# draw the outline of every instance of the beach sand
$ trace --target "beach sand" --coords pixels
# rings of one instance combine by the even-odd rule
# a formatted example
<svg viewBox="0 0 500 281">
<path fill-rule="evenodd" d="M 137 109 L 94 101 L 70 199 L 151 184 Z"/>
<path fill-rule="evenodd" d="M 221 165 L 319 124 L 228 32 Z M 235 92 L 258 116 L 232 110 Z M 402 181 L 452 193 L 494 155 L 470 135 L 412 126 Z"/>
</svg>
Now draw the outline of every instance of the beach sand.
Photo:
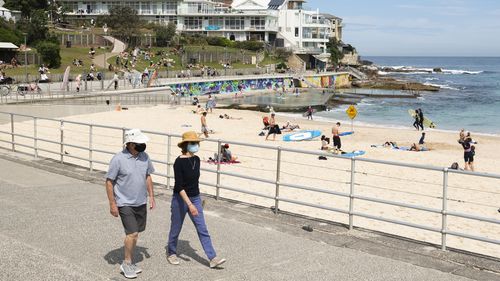
<svg viewBox="0 0 500 281">
<path fill-rule="evenodd" d="M 421 133 L 414 130 L 354 126 L 355 135 L 342 137 L 342 147 L 344 151 L 365 150 L 364 158 L 446 167 L 457 161 L 463 168 L 463 150 L 457 142 L 458 134 L 427 129 L 426 143 L 431 152 L 412 152 L 369 147 L 373 144 L 381 144 L 387 141 L 394 141 L 404 147 L 418 141 Z M 383 165 L 357 161 L 354 190 L 357 195 L 410 204 L 441 210 L 443 173 L 388 165 Z M 80 122 L 131 128 L 136 127 L 147 131 L 180 134 L 188 130 L 200 131 L 200 116 L 192 113 L 194 106 L 179 106 L 159 105 L 154 107 L 134 108 L 125 111 L 113 111 L 73 116 L 63 119 Z M 317 156 L 282 151 L 280 182 L 285 185 L 290 184 L 303 185 L 328 192 L 349 193 L 351 160 L 334 158 L 319 161 Z M 207 117 L 208 127 L 216 132 L 209 138 L 305 150 L 318 151 L 322 143 L 318 140 L 295 142 L 283 142 L 279 134 L 274 141 L 264 141 L 265 137 L 258 135 L 262 128 L 262 118 L 267 113 L 239 110 L 224 110 L 215 108 Z M 448 209 L 457 212 L 499 219 L 500 195 L 499 180 L 461 175 L 449 174 Z M 221 171 L 241 174 L 271 181 L 276 180 L 276 150 L 231 145 L 230 150 L 243 163 L 231 165 L 221 165 Z M 356 199 L 354 203 L 354 211 L 372 216 L 382 217 L 440 229 L 442 222 L 440 214 L 414 210 Z M 274 206 L 275 184 L 243 179 L 221 174 L 221 185 L 240 190 L 262 194 L 271 198 L 261 198 L 248 194 L 221 189 L 220 196 L 267 207 Z M 298 200 L 321 207 L 349 210 L 349 198 L 323 193 L 281 186 L 279 195 L 282 200 Z M 475 169 L 480 172 L 499 173 L 500 161 L 500 138 L 495 136 L 473 135 L 477 145 Z M 355 226 L 371 229 L 420 240 L 440 244 L 442 234 L 364 218 L 356 216 L 354 220 Z M 500 225 L 480 222 L 448 216 L 448 230 L 497 239 L 500 235 Z M 117 153 L 122 147 L 122 131 L 93 127 L 93 148 Z M 279 209 L 342 223 L 348 223 L 348 215 L 327 210 L 298 205 L 290 202 L 280 202 Z M 447 246 L 500 257 L 500 246 L 448 235 Z M 89 146 L 88 127 L 66 123 L 63 130 L 65 142 L 85 147 Z M 277 113 L 277 123 L 283 125 L 286 120 L 299 124 L 301 129 L 318 129 L 331 138 L 331 129 L 334 123 L 311 121 L 301 118 L 292 119 Z M 147 151 L 154 160 L 167 161 L 167 137 L 148 134 L 151 138 Z M 58 141 L 60 133 L 59 123 L 38 119 L 38 137 Z M 217 149 L 217 143 L 207 141 L 202 143 L 199 155 L 204 161 L 213 156 Z M 33 121 L 24 121 L 15 123 L 16 133 L 33 136 Z M 64 146 L 66 156 L 88 157 L 89 153 L 76 147 Z M 215 184 L 217 180 L 216 174 L 204 170 L 200 182 Z M 172 138 L 170 148 L 173 156 L 168 160 L 173 162 L 180 151 L 177 146 L 178 138 Z M 93 158 L 107 163 L 113 155 L 94 151 Z M 39 147 L 58 152 L 59 145 L 38 141 Z M 65 157 L 65 161 L 89 167 L 87 161 Z M 167 174 L 166 165 L 156 162 L 155 167 L 158 173 Z M 201 185 L 202 191 L 209 194 L 215 194 L 215 187 Z M 201 168 L 215 171 L 217 166 L 204 162 Z M 219 119 L 219 114 L 227 114 L 242 120 Z M 34 141 L 16 136 L 16 141 L 32 145 Z M 58 159 L 57 155 L 39 151 L 39 155 Z M 165 184 L 167 179 L 155 175 L 155 181 Z M 17 146 L 19 151 L 33 153 L 32 149 Z M 10 124 L 1 125 L 1 131 L 10 131 Z M 10 135 L 2 134 L 0 140 L 10 141 Z M 94 168 L 105 170 L 105 166 L 94 162 Z M 341 130 L 350 132 L 350 125 L 344 124 Z M 10 148 L 10 144 L 2 143 L 2 147 Z"/>
</svg>

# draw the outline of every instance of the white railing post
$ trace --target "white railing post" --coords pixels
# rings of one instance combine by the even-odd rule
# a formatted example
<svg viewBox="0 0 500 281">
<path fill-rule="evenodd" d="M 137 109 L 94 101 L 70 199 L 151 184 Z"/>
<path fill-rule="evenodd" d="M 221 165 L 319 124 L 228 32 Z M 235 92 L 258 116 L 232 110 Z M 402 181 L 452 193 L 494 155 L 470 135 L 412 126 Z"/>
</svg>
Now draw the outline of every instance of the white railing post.
<svg viewBox="0 0 500 281">
<path fill-rule="evenodd" d="M 276 179 L 275 184 L 276 182 L 275 191 L 275 207 L 274 205 L 275 211 L 274 209 L 275 214 L 278 214 L 279 210 L 279 202 L 280 186 L 280 182 L 281 162 L 281 154 L 282 150 L 281 147 L 278 147 L 277 150 L 277 162 L 276 175 Z"/>
<path fill-rule="evenodd" d="M 14 114 L 11 113 L 10 115 L 11 131 L 11 137 L 12 151 L 15 151 L 15 144 L 14 127 Z"/>
<path fill-rule="evenodd" d="M 38 137 L 37 128 L 37 117 L 33 117 L 34 127 L 33 135 L 34 145 L 34 157 L 35 159 L 38 158 L 38 142 L 37 135 Z"/>
<path fill-rule="evenodd" d="M 60 162 L 63 163 L 64 163 L 64 129 L 64 122 L 62 119 L 60 122 Z"/>
<path fill-rule="evenodd" d="M 444 168 L 443 171 L 443 184 L 442 205 L 442 211 L 441 213 L 442 217 L 441 238 L 441 248 L 444 252 L 446 250 L 447 220 L 447 204 L 448 182 L 448 168 Z"/>
<path fill-rule="evenodd" d="M 355 176 L 355 159 L 353 156 L 351 159 L 350 185 L 350 189 L 349 198 L 350 198 L 349 203 L 349 230 L 353 230 L 354 208 L 354 199 L 355 182 L 354 184 Z"/>
<path fill-rule="evenodd" d="M 215 160 L 217 164 L 217 171 L 216 190 L 216 200 L 218 200 L 220 195 L 221 173 L 220 175 L 221 167 L 220 162 L 222 161 L 222 157 L 221 140 L 219 139 L 217 143 L 218 146 L 217 151 L 217 156 Z"/>
<path fill-rule="evenodd" d="M 170 189 L 171 183 L 171 169 L 170 165 L 171 153 L 171 135 L 168 135 L 167 142 L 167 160 L 166 158 L 167 166 L 167 189 Z"/>
<path fill-rule="evenodd" d="M 88 146 L 89 152 L 89 171 L 92 172 L 93 170 L 93 126 L 91 123 L 89 126 L 89 148 Z"/>
</svg>

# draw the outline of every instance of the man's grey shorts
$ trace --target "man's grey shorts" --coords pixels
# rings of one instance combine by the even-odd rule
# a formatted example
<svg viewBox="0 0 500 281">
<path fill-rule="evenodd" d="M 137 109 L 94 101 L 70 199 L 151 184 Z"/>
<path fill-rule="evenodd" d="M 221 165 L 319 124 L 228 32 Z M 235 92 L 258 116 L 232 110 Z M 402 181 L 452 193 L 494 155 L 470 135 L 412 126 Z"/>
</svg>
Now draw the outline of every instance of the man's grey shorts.
<svg viewBox="0 0 500 281">
<path fill-rule="evenodd" d="M 119 207 L 119 212 L 124 229 L 127 235 L 132 233 L 141 232 L 145 230 L 147 218 L 147 205 L 145 204 L 137 207 L 127 206 Z"/>
</svg>

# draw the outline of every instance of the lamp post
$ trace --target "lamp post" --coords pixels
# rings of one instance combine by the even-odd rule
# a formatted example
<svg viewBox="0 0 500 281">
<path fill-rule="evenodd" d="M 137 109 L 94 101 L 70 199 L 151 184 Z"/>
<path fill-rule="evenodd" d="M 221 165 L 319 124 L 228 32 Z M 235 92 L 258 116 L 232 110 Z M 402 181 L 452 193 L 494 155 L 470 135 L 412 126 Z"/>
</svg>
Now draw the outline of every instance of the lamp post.
<svg viewBox="0 0 500 281">
<path fill-rule="evenodd" d="M 28 76 L 27 63 L 28 65 L 27 56 L 27 36 L 25 32 L 24 37 L 24 43 L 25 47 L 24 51 L 25 57 L 24 55 L 25 72 L 25 81 L 27 84 L 28 80 Z"/>
<path fill-rule="evenodd" d="M 224 71 L 225 75 L 223 76 L 227 76 L 227 46 L 225 46 L 224 49 L 225 53 L 224 64 Z"/>
</svg>

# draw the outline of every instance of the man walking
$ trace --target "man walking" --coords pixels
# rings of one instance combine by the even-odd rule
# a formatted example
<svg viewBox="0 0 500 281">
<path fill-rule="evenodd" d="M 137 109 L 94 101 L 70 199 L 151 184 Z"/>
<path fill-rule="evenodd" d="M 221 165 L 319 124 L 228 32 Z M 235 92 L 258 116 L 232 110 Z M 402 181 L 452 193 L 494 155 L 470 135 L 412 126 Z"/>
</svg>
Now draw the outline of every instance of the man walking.
<svg viewBox="0 0 500 281">
<path fill-rule="evenodd" d="M 110 206 L 110 212 L 112 216 L 116 217 L 120 216 L 124 229 L 126 235 L 124 243 L 124 260 L 120 268 L 126 278 L 136 278 L 138 273 L 143 272 L 132 261 L 134 251 L 138 238 L 138 233 L 144 231 L 146 226 L 147 210 L 147 202 L 149 197 L 150 210 L 155 208 L 155 202 L 151 175 L 154 171 L 152 163 L 147 153 L 144 152 L 146 148 L 146 142 L 150 139 L 137 129 L 133 129 L 125 132 L 125 148 L 114 156 L 110 163 L 108 172 L 106 176 L 106 190 Z"/>
<path fill-rule="evenodd" d="M 335 127 L 332 128 L 333 142 L 333 146 L 335 150 L 335 153 L 339 154 L 341 151 L 341 144 L 340 133 L 340 129 L 341 123 L 339 122 L 337 122 Z"/>
</svg>

